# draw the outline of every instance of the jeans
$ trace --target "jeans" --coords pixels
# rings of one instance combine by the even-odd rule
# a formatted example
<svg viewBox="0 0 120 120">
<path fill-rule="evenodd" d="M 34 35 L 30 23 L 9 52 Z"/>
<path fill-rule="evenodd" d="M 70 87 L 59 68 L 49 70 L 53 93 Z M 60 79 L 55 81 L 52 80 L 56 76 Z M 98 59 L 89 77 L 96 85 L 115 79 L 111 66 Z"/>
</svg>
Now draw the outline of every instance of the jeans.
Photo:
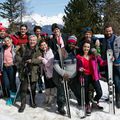
<svg viewBox="0 0 120 120">
<path fill-rule="evenodd" d="M 6 90 L 9 90 L 13 92 L 16 92 L 16 68 L 13 64 L 12 66 L 5 67 L 4 65 L 3 70 L 3 83 Z"/>
<path fill-rule="evenodd" d="M 115 93 L 120 93 L 120 66 L 113 66 L 113 79 L 115 86 Z"/>
</svg>

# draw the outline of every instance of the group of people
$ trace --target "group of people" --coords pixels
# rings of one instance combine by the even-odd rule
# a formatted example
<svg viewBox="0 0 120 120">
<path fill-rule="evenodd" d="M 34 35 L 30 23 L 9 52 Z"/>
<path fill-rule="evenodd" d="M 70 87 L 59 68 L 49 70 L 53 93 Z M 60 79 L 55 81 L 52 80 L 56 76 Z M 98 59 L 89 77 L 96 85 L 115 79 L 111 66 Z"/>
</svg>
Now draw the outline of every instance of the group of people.
<svg viewBox="0 0 120 120">
<path fill-rule="evenodd" d="M 7 97 L 6 104 L 9 105 L 13 104 L 16 94 L 17 89 L 16 86 L 16 72 L 18 72 L 20 81 L 20 92 L 21 104 L 18 112 L 23 112 L 25 108 L 26 104 L 26 96 L 28 92 L 28 89 L 30 89 L 30 107 L 36 108 L 37 106 L 35 101 L 36 91 L 36 85 L 39 80 L 41 94 L 42 92 L 42 85 L 43 83 L 41 77 L 44 76 L 45 92 L 45 103 L 50 104 L 54 101 L 55 93 L 55 87 L 57 90 L 57 95 L 56 100 L 58 108 L 58 112 L 63 115 L 67 114 L 64 108 L 66 103 L 63 80 L 67 81 L 69 88 L 74 94 L 79 105 L 81 105 L 81 90 L 80 77 L 81 73 L 84 73 L 85 85 L 85 105 L 87 114 L 91 114 L 91 109 L 93 108 L 103 110 L 103 107 L 99 105 L 99 101 L 102 96 L 102 91 L 100 82 L 101 76 L 100 72 L 106 71 L 104 77 L 108 80 L 107 56 L 106 52 L 108 48 L 113 50 L 114 63 L 113 61 L 113 74 L 115 87 L 116 99 L 116 107 L 120 109 L 120 88 L 119 84 L 120 80 L 120 38 L 113 33 L 113 29 L 111 25 L 106 25 L 104 29 L 104 33 L 105 37 L 101 40 L 97 39 L 98 38 L 93 37 L 93 33 L 92 29 L 88 27 L 84 29 L 84 36 L 82 40 L 79 40 L 80 43 L 78 45 L 78 38 L 74 35 L 70 35 L 66 37 L 63 37 L 59 27 L 55 22 L 51 27 L 53 34 L 48 37 L 48 34 L 41 34 L 42 28 L 39 26 L 35 26 L 33 30 L 33 34 L 28 33 L 28 28 L 24 23 L 20 27 L 20 31 L 14 34 L 8 35 L 5 28 L 1 25 L 0 28 L 0 77 L 1 87 L 3 91 L 3 95 Z M 95 96 L 90 97 L 90 93 L 96 92 Z M 93 91 L 89 91 L 92 85 Z M 93 102 L 91 107 L 90 102 Z"/>
</svg>

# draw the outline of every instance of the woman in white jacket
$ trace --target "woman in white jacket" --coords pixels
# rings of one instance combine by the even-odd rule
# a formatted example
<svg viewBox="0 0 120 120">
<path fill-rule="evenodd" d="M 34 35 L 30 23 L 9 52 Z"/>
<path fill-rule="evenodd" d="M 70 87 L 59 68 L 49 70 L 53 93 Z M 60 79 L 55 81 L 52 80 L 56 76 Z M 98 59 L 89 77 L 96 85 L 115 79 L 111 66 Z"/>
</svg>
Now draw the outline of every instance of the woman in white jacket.
<svg viewBox="0 0 120 120">
<path fill-rule="evenodd" d="M 52 79 L 53 75 L 53 69 L 54 55 L 51 49 L 52 48 L 49 48 L 47 43 L 45 42 L 47 41 L 41 40 L 39 44 L 39 46 L 43 54 L 43 57 L 39 56 L 38 59 L 42 60 L 43 65 L 42 68 L 43 66 L 44 75 L 45 89 L 45 103 L 50 104 L 52 103 L 50 102 L 52 102 L 55 95 L 55 88 L 54 90 L 55 85 Z"/>
</svg>

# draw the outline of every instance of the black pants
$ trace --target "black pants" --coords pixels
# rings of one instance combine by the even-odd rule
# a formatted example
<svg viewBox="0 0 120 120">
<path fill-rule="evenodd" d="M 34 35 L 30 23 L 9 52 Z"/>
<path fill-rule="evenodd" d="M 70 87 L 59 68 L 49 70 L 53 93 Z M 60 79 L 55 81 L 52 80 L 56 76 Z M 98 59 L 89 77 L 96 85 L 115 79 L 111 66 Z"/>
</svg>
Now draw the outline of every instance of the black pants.
<svg viewBox="0 0 120 120">
<path fill-rule="evenodd" d="M 86 104 L 89 104 L 90 100 L 90 99 L 89 95 L 90 97 L 89 92 L 89 85 L 92 84 L 92 85 L 95 90 L 96 94 L 94 98 L 94 100 L 98 102 L 99 100 L 102 96 L 102 91 L 101 86 L 99 80 L 96 81 L 92 79 L 92 76 L 88 75 L 86 75 L 85 78 L 85 100 Z"/>
<path fill-rule="evenodd" d="M 28 88 L 28 81 L 26 80 L 22 81 L 21 80 L 20 92 L 21 100 L 21 104 L 26 104 L 26 99 Z M 31 89 L 33 100 L 33 102 L 35 102 L 36 88 L 36 82 L 30 82 Z M 31 100 L 30 99 L 30 101 L 31 101 Z"/>
<path fill-rule="evenodd" d="M 79 79 L 79 77 L 77 76 L 71 79 L 70 80 L 68 83 L 69 87 L 72 91 L 74 94 L 79 105 L 81 104 L 81 87 Z"/>
</svg>

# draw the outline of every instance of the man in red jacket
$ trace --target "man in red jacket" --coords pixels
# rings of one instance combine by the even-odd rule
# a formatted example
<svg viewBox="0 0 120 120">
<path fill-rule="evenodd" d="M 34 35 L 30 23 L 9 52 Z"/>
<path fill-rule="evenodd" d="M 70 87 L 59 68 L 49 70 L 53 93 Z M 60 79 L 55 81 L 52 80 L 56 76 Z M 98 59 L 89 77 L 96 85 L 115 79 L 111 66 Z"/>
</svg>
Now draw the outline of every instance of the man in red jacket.
<svg viewBox="0 0 120 120">
<path fill-rule="evenodd" d="M 13 44 L 19 46 L 25 44 L 29 43 L 28 42 L 28 36 L 31 34 L 28 33 L 28 29 L 27 25 L 23 24 L 20 26 L 20 31 L 16 33 L 13 35 L 11 35 L 12 41 L 13 39 Z"/>
</svg>

